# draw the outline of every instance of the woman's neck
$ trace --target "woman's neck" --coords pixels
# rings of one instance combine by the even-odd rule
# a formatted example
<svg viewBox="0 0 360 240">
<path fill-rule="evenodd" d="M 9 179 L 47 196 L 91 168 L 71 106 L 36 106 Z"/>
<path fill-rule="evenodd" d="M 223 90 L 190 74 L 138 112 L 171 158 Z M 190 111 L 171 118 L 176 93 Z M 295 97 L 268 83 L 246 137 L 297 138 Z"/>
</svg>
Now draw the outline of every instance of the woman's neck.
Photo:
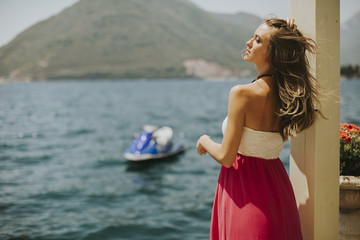
<svg viewBox="0 0 360 240">
<path fill-rule="evenodd" d="M 270 68 L 269 64 L 263 64 L 259 65 L 256 65 L 257 72 L 257 76 L 258 76 L 266 74 L 272 74 L 271 68 Z"/>
<path fill-rule="evenodd" d="M 263 64 L 261 65 L 256 65 L 257 71 L 257 78 L 255 79 L 262 79 L 261 83 L 262 82 L 264 82 L 269 89 L 274 89 L 275 87 L 275 80 L 273 75 L 273 71 L 271 71 L 269 64 Z"/>
</svg>

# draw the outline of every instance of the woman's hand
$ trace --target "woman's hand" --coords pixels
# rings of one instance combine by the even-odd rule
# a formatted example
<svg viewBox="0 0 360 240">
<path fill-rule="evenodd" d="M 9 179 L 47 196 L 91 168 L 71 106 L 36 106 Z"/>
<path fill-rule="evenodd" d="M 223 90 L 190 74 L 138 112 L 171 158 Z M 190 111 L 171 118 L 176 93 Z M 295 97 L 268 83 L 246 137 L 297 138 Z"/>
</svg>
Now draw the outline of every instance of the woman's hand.
<svg viewBox="0 0 360 240">
<path fill-rule="evenodd" d="M 205 138 L 209 138 L 209 139 L 211 138 L 207 135 L 202 135 L 204 136 L 201 136 L 197 142 L 196 148 L 200 156 L 201 155 L 205 155 L 207 152 L 207 150 L 202 146 L 201 141 Z"/>
<path fill-rule="evenodd" d="M 293 22 L 296 21 L 292 18 L 286 18 L 286 20 L 288 27 L 292 29 L 294 32 L 297 28 L 297 25 Z"/>
</svg>

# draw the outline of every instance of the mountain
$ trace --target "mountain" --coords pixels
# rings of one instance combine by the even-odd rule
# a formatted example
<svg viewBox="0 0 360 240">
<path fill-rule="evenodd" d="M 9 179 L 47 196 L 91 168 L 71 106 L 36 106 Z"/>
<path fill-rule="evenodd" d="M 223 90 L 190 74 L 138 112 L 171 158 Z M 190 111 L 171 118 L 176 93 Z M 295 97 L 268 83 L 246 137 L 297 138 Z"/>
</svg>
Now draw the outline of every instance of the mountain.
<svg viewBox="0 0 360 240">
<path fill-rule="evenodd" d="M 340 55 L 341 55 L 340 59 L 341 65 L 349 65 L 347 64 L 356 65 L 354 64 L 360 65 L 360 41 L 358 41 L 360 38 L 360 10 L 358 13 L 354 15 L 354 16 L 341 26 L 341 33 L 340 48 L 341 50 Z"/>
<path fill-rule="evenodd" d="M 247 36 L 250 39 L 257 27 L 263 23 L 263 19 L 260 18 L 252 14 L 243 12 L 238 12 L 240 13 L 233 14 L 229 14 L 213 13 L 216 17 L 226 22 L 231 25 L 236 27 L 240 29 L 238 30 L 244 29 L 248 29 L 251 35 Z"/>
<path fill-rule="evenodd" d="M 0 49 L 0 78 L 40 80 L 45 79 L 74 78 L 164 78 L 193 76 L 198 77 L 228 77 L 246 74 L 252 66 L 242 60 L 241 50 L 245 48 L 245 43 L 253 33 L 254 27 L 250 30 L 249 26 L 229 24 L 217 16 L 200 9 L 195 5 L 186 0 L 100 0 L 82 0 L 53 17 L 38 23 L 21 33 L 12 41 Z"/>
</svg>

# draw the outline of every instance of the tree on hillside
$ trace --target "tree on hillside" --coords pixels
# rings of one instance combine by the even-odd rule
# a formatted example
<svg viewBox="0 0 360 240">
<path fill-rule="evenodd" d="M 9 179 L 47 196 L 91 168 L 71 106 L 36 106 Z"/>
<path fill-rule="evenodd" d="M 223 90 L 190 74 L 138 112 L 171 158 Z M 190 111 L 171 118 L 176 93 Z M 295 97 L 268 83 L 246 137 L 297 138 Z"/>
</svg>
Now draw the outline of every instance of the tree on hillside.
<svg viewBox="0 0 360 240">
<path fill-rule="evenodd" d="M 360 66 L 358 65 L 353 65 L 355 66 L 349 65 L 343 65 L 345 66 L 341 66 L 340 73 L 341 75 L 346 77 L 347 78 L 360 78 Z"/>
</svg>

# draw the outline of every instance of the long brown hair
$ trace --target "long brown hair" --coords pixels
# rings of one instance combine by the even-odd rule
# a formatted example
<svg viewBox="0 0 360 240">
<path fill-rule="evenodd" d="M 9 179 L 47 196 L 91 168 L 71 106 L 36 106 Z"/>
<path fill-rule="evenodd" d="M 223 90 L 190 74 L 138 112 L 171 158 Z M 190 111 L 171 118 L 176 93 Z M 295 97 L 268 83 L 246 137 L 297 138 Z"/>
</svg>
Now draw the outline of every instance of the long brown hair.
<svg viewBox="0 0 360 240">
<path fill-rule="evenodd" d="M 313 124 L 316 118 L 317 112 L 321 113 L 315 106 L 320 103 L 319 99 L 318 82 L 310 72 L 309 62 L 307 53 L 316 54 L 316 43 L 311 39 L 305 36 L 298 30 L 294 30 L 288 26 L 286 21 L 282 19 L 272 18 L 264 21 L 273 31 L 270 38 L 267 60 L 272 70 L 277 83 L 277 93 L 280 110 L 278 114 L 280 117 L 280 132 L 284 140 L 290 136 L 294 136 L 301 131 L 307 128 Z"/>
</svg>

